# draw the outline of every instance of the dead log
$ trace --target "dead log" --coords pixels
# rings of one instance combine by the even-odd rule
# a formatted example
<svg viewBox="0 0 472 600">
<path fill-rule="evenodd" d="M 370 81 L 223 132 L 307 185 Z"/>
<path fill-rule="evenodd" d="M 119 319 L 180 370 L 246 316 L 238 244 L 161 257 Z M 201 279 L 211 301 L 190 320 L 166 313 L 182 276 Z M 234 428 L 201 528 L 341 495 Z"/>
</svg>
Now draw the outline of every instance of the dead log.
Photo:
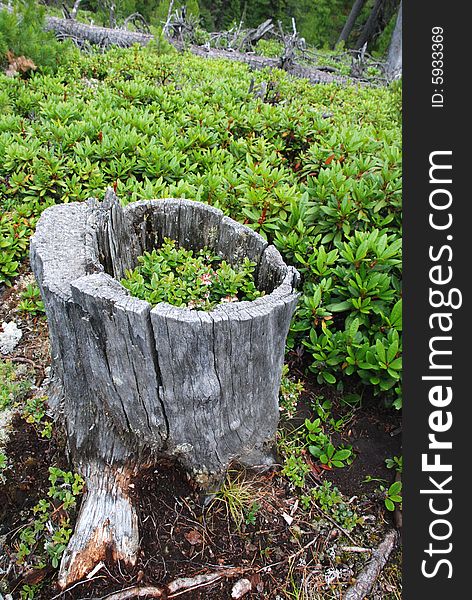
<svg viewBox="0 0 472 600">
<path fill-rule="evenodd" d="M 53 31 L 57 37 L 64 39 L 69 38 L 86 41 L 92 44 L 105 48 L 114 45 L 121 47 L 127 47 L 136 44 L 145 46 L 153 39 L 152 35 L 135 31 L 131 31 L 123 29 L 116 29 L 103 27 L 82 23 L 73 19 L 63 19 L 56 17 L 46 17 L 45 22 L 45 29 L 49 31 Z"/>
<path fill-rule="evenodd" d="M 78 22 L 72 19 L 62 19 L 55 17 L 47 17 L 45 21 L 47 30 L 53 31 L 59 39 L 71 38 L 77 42 L 85 42 L 105 48 L 114 45 L 126 47 L 136 44 L 144 46 L 154 39 L 152 35 L 123 29 L 112 29 Z M 169 42 L 180 51 L 187 49 L 194 55 L 207 58 L 220 59 L 227 59 L 248 64 L 252 69 L 280 68 L 280 59 L 265 57 L 243 52 L 211 48 L 194 44 L 186 45 L 181 40 L 169 38 Z M 291 75 L 307 79 L 313 84 L 337 82 L 345 83 L 347 78 L 330 74 L 315 68 L 300 65 L 294 62 L 285 68 Z M 166 23 L 166 27 L 172 28 L 171 24 Z"/>
<path fill-rule="evenodd" d="M 139 544 L 137 517 L 129 495 L 129 486 L 135 474 L 146 465 L 154 464 L 163 455 L 175 457 L 199 486 L 209 492 L 218 486 L 229 464 L 234 461 L 250 466 L 267 466 L 274 462 L 274 436 L 279 418 L 278 397 L 286 336 L 297 299 L 295 269 L 286 266 L 277 250 L 252 230 L 224 216 L 221 211 L 200 203 L 173 199 L 137 202 L 122 208 L 110 189 L 104 202 L 73 203 L 51 207 L 42 214 L 31 242 L 31 264 L 44 300 L 50 333 L 54 389 L 61 389 L 61 407 L 74 466 L 86 480 L 87 491 L 72 538 L 62 560 L 59 582 L 63 587 L 85 576 L 100 560 L 112 559 L 134 564 Z M 256 263 L 256 284 L 267 293 L 254 301 L 223 304 L 208 312 L 179 308 L 162 303 L 153 308 L 148 303 L 131 296 L 118 281 L 144 251 L 160 245 L 165 236 L 177 240 L 181 246 L 198 250 L 207 245 L 234 265 L 247 256 Z"/>
<path fill-rule="evenodd" d="M 387 533 L 382 543 L 373 552 L 371 559 L 365 568 L 361 572 L 357 578 L 357 581 L 349 588 L 344 596 L 344 600 L 363 600 L 370 593 L 377 578 L 384 567 L 391 553 L 397 544 L 398 538 L 396 531 L 392 530 Z"/>
</svg>

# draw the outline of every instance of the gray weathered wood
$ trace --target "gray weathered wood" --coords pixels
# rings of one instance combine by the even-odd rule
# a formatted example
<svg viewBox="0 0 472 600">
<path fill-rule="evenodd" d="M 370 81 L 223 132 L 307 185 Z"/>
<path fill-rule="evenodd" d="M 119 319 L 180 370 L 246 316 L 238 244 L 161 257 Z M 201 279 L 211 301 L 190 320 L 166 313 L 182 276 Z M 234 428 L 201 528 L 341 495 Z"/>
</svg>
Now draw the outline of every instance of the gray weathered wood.
<svg viewBox="0 0 472 600">
<path fill-rule="evenodd" d="M 387 74 L 390 79 L 396 79 L 401 77 L 402 73 L 402 1 L 400 4 L 395 26 L 389 48 L 385 69 Z"/>
<path fill-rule="evenodd" d="M 230 463 L 236 461 L 251 466 L 273 463 L 274 436 L 278 420 L 278 397 L 286 336 L 297 299 L 297 272 L 285 264 L 277 250 L 252 230 L 224 216 L 221 211 L 200 203 L 173 199 L 134 202 L 123 209 L 110 189 L 102 202 L 72 203 L 48 208 L 41 217 L 31 243 L 31 265 L 40 286 L 49 322 L 55 390 L 60 390 L 60 404 L 73 462 L 87 483 L 87 494 L 72 538 L 61 565 L 60 584 L 64 586 L 84 576 L 99 561 L 109 556 L 134 564 L 139 541 L 136 513 L 129 498 L 128 486 L 139 469 L 165 455 L 175 457 L 202 488 L 209 491 L 218 485 Z M 133 297 L 118 281 L 144 251 L 160 245 L 164 237 L 171 237 L 184 246 L 197 249 L 207 245 L 234 264 L 248 257 L 256 263 L 256 284 L 267 293 L 254 301 L 222 304 L 208 312 L 159 304 L 153 308 L 146 302 Z"/>
</svg>

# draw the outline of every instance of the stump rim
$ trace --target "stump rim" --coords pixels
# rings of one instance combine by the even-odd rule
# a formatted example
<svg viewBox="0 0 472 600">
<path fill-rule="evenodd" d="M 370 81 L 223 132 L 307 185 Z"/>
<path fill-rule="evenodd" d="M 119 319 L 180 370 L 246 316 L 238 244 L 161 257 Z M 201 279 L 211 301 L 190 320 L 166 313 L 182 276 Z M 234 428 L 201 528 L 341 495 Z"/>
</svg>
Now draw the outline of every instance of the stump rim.
<svg viewBox="0 0 472 600">
<path fill-rule="evenodd" d="M 128 289 L 123 286 L 120 280 L 105 272 L 102 264 L 96 255 L 92 259 L 99 271 L 111 279 L 103 283 L 113 287 L 115 292 L 119 295 L 118 302 L 130 298 L 146 305 L 150 313 L 159 314 L 168 313 L 171 309 L 178 312 L 173 314 L 174 319 L 179 312 L 183 320 L 204 318 L 203 315 L 226 318 L 240 316 L 241 312 L 255 310 L 258 315 L 263 308 L 269 314 L 275 307 L 286 303 L 295 297 L 299 299 L 300 293 L 296 289 L 300 276 L 298 271 L 292 266 L 287 265 L 277 249 L 258 233 L 247 226 L 224 214 L 222 210 L 199 201 L 180 198 L 167 197 L 165 198 L 143 199 L 125 204 L 119 203 L 124 212 L 132 214 L 141 207 L 151 206 L 157 206 L 164 202 L 168 202 L 169 204 L 195 206 L 207 213 L 217 213 L 221 216 L 221 220 L 229 220 L 248 233 L 252 238 L 264 243 L 265 247 L 261 254 L 261 260 L 263 255 L 269 248 L 276 253 L 285 269 L 285 273 L 281 282 L 270 292 L 251 301 L 244 300 L 225 303 L 221 302 L 209 311 L 173 305 L 167 302 L 160 302 L 154 305 L 147 301 L 134 296 Z M 78 282 L 95 274 L 89 273 L 71 281 L 70 285 L 75 287 Z M 99 201 L 95 198 L 91 198 L 87 201 L 92 207 Z M 96 290 L 99 297 L 104 297 L 100 293 L 102 287 Z M 111 283 L 115 281 L 118 285 Z"/>
</svg>

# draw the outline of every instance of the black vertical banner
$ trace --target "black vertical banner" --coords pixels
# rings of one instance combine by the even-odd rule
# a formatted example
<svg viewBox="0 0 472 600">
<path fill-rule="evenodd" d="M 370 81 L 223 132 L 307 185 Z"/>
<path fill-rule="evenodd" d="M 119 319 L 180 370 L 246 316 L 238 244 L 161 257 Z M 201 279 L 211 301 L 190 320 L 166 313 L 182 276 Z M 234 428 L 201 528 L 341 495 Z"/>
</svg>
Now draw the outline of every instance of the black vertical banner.
<svg viewBox="0 0 472 600">
<path fill-rule="evenodd" d="M 403 8 L 404 177 L 404 450 L 405 466 L 403 492 L 404 596 L 407 600 L 457 598 L 471 597 L 470 537 L 472 533 L 472 418 L 472 329 L 468 281 L 472 274 L 472 227 L 470 206 L 472 202 L 472 127 L 469 66 L 470 60 L 469 3 L 405 0 Z"/>
</svg>

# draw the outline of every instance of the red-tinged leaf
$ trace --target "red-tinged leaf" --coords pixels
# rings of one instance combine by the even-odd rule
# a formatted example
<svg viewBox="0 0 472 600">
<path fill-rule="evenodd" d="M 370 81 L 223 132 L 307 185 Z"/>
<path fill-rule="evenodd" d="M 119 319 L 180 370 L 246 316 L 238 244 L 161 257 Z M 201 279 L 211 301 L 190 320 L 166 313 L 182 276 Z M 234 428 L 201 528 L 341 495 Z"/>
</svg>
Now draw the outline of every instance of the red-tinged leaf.
<svg viewBox="0 0 472 600">
<path fill-rule="evenodd" d="M 335 155 L 334 154 L 330 155 L 325 161 L 325 164 L 328 165 L 335 159 Z"/>
</svg>

